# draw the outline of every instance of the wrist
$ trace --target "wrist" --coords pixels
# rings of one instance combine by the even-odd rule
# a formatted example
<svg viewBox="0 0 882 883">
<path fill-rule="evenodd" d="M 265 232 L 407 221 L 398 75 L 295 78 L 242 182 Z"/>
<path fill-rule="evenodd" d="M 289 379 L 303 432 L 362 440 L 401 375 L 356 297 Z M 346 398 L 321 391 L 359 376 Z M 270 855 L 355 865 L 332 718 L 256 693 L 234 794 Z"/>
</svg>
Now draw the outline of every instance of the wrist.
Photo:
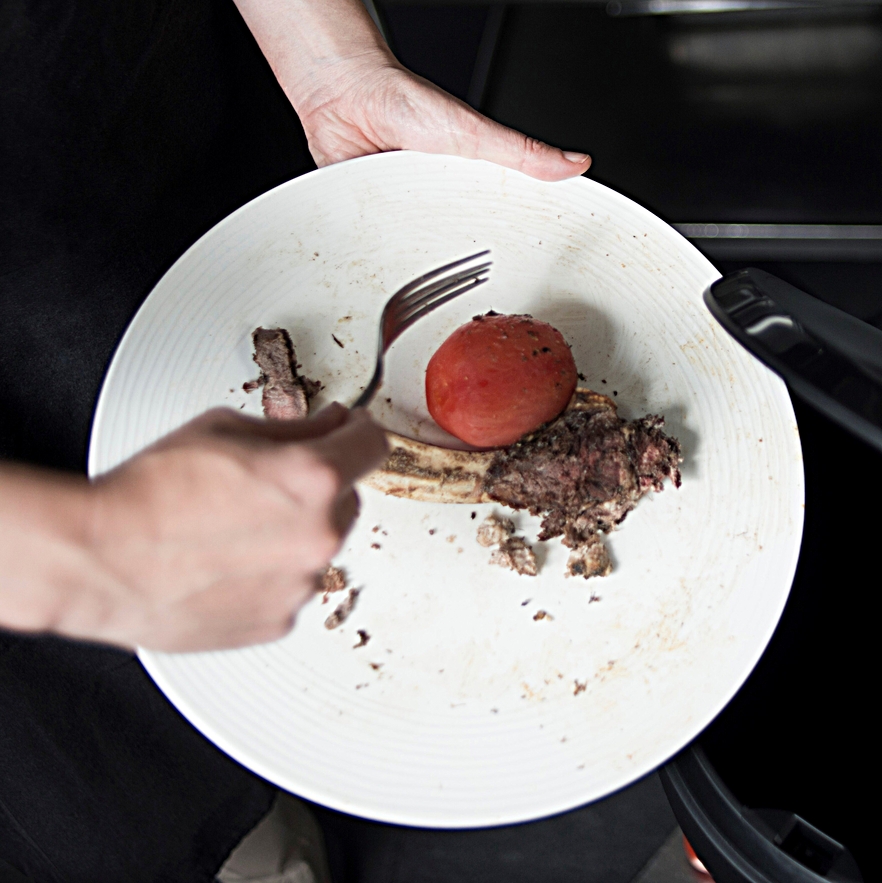
<svg viewBox="0 0 882 883">
<path fill-rule="evenodd" d="M 81 536 L 88 486 L 85 480 L 19 467 L 4 467 L 0 476 L 0 623 L 11 628 L 39 631 L 54 629 L 61 618 L 78 581 L 77 574 L 82 568 Z"/>
<path fill-rule="evenodd" d="M 360 0 L 235 0 L 240 12 L 273 70 L 276 77 L 298 114 L 309 114 L 367 71 L 391 66 L 400 67 Z"/>
<path fill-rule="evenodd" d="M 107 617 L 112 579 L 98 566 L 91 551 L 89 538 L 93 490 L 86 479 L 21 467 L 7 467 L 0 470 L 0 626 L 18 630 L 38 632 L 52 631 L 79 637 L 99 637 L 101 621 Z"/>
</svg>

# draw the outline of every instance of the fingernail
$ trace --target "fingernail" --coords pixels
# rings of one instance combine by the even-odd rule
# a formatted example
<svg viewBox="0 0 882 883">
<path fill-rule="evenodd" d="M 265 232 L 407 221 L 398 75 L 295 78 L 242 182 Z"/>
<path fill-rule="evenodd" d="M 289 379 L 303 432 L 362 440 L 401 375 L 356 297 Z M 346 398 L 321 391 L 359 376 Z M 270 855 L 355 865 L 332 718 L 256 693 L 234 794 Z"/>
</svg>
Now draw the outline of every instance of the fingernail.
<svg viewBox="0 0 882 883">
<path fill-rule="evenodd" d="M 571 162 L 577 164 L 583 164 L 585 161 L 590 160 L 590 156 L 586 154 L 568 151 L 564 151 L 563 154 L 566 159 Z"/>
</svg>

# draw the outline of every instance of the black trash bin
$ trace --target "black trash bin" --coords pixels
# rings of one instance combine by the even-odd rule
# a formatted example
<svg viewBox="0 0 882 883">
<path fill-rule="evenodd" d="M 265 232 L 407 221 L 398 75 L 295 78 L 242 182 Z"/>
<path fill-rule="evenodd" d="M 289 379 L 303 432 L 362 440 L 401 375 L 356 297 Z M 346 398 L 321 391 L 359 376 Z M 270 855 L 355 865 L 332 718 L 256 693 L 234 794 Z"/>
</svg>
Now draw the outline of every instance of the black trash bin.
<svg viewBox="0 0 882 883">
<path fill-rule="evenodd" d="M 700 737 L 662 770 L 662 781 L 682 830 L 717 883 L 789 883 L 799 881 L 868 881 L 882 878 L 878 849 L 876 792 L 879 740 L 875 719 L 877 650 L 882 638 L 875 610 L 882 540 L 879 493 L 882 453 L 794 397 L 804 455 L 806 478 L 806 518 L 800 559 L 787 607 L 767 650 L 741 691 Z"/>
</svg>

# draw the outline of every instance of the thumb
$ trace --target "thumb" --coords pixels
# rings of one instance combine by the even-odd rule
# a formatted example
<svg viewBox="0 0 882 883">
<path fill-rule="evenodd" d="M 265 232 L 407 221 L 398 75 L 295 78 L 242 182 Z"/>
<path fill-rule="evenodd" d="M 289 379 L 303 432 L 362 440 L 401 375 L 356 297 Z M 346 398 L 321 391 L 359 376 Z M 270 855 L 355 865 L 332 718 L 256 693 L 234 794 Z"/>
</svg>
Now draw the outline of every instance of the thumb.
<svg viewBox="0 0 882 883">
<path fill-rule="evenodd" d="M 476 113 L 477 118 L 473 123 L 474 157 L 491 161 L 545 181 L 558 181 L 581 175 L 590 167 L 592 160 L 588 154 L 565 151 L 511 129 Z"/>
<path fill-rule="evenodd" d="M 558 181 L 583 174 L 591 166 L 591 157 L 587 154 L 564 151 L 518 132 L 488 118 L 435 85 L 406 71 L 406 82 L 394 81 L 396 101 L 388 100 L 384 104 L 399 111 L 383 118 L 385 122 L 381 149 L 411 149 L 487 160 L 546 181 Z M 408 108 L 408 113 L 401 114 L 401 108 Z"/>
</svg>

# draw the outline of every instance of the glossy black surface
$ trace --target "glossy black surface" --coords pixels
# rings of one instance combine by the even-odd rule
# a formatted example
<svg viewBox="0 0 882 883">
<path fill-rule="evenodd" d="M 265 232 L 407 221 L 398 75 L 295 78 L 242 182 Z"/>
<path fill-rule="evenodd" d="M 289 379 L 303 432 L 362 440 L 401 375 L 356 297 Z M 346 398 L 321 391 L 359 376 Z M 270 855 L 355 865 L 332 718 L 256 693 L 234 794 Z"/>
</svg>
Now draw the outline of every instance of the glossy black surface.
<svg viewBox="0 0 882 883">
<path fill-rule="evenodd" d="M 882 79 L 882 21 L 876 9 L 824 15 L 792 14 L 699 15 L 610 18 L 602 7 L 574 4 L 510 4 L 497 52 L 485 108 L 494 117 L 551 143 L 590 152 L 595 161 L 591 176 L 636 199 L 669 221 L 877 223 L 882 219 Z"/>
<path fill-rule="evenodd" d="M 712 284 L 704 293 L 705 304 L 718 322 L 750 353 L 782 377 L 791 392 L 845 429 L 871 445 L 882 456 L 882 331 L 833 307 L 774 276 L 757 268 L 748 268 L 726 275 Z"/>
<path fill-rule="evenodd" d="M 874 513 L 882 479 L 882 456 L 799 401 L 794 402 L 802 440 L 806 473 L 806 501 L 804 541 L 791 595 L 778 628 L 763 658 L 744 687 L 700 739 L 712 762 L 737 798 L 753 808 L 770 807 L 794 811 L 852 850 L 866 880 L 877 879 L 882 869 L 876 847 L 876 811 L 873 806 L 879 760 L 875 702 L 879 636 L 874 597 L 879 583 L 879 520 Z"/>
</svg>

